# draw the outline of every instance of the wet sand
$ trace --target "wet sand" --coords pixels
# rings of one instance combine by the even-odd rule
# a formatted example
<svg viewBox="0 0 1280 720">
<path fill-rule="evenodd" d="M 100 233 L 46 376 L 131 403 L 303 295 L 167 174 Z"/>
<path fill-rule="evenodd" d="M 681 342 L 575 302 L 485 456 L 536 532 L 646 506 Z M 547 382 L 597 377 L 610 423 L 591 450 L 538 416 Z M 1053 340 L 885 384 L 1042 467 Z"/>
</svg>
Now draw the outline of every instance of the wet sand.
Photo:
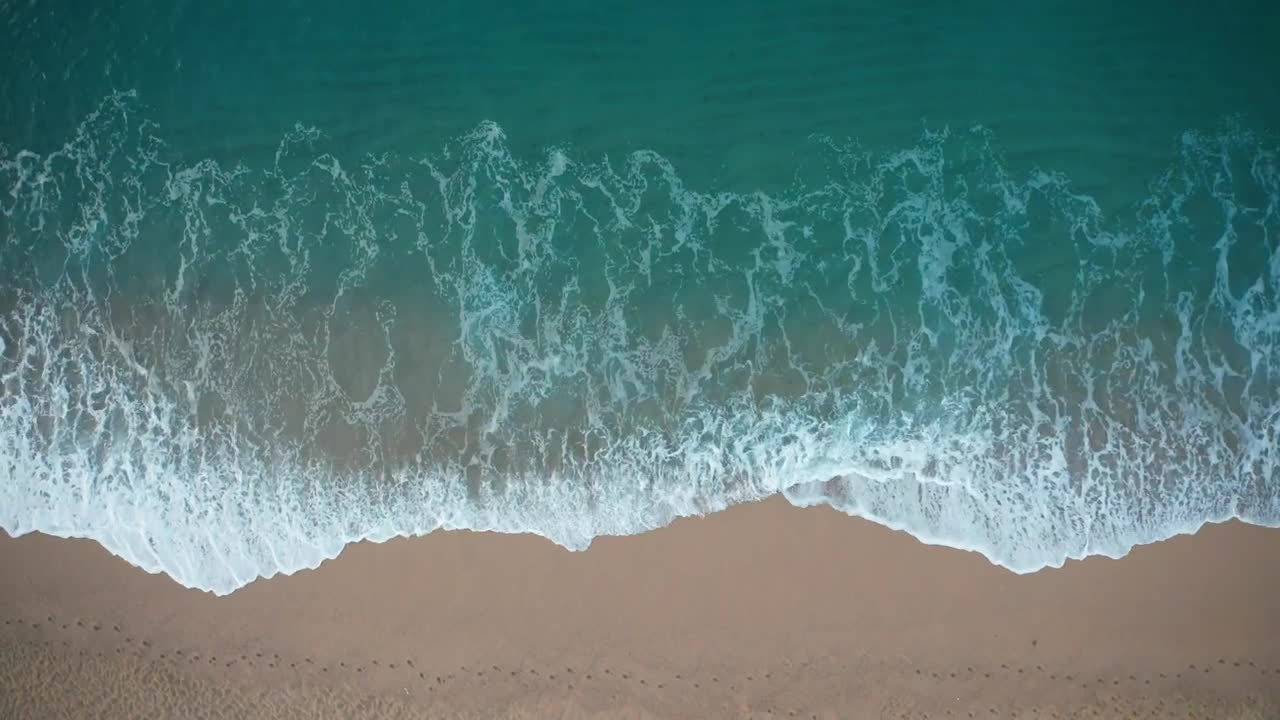
<svg viewBox="0 0 1280 720">
<path fill-rule="evenodd" d="M 190 590 L 130 566 L 92 542 L 30 535 L 0 542 L 0 717 L 517 718 L 941 718 L 1194 717 L 1269 718 L 1280 693 L 1280 531 L 1230 523 L 1136 550 L 1123 560 L 1095 558 L 1027 576 L 1016 576 L 971 553 L 922 544 L 903 534 L 823 508 L 798 509 L 773 499 L 634 537 L 601 539 L 586 553 L 570 553 L 538 537 L 455 532 L 355 546 L 315 570 L 259 581 L 225 598 Z"/>
</svg>

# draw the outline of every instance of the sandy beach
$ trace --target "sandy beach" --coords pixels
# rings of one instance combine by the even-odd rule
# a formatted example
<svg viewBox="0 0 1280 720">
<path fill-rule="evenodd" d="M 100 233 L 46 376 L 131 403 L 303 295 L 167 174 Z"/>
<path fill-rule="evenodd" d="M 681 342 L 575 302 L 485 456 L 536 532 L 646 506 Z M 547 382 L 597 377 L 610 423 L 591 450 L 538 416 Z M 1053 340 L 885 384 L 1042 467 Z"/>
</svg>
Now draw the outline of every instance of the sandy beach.
<svg viewBox="0 0 1280 720">
<path fill-rule="evenodd" d="M 90 542 L 33 535 L 0 541 L 0 716 L 7 718 L 311 718 L 578 718 L 1265 717 L 1280 699 L 1280 532 L 1234 523 L 1206 527 L 1198 534 L 1139 548 L 1122 560 L 1095 558 L 1027 576 L 1012 575 L 972 553 L 924 545 L 908 536 L 822 508 L 798 509 L 773 499 L 638 536 L 600 539 L 589 551 L 573 554 L 537 537 L 458 532 L 353 547 L 316 570 L 260 581 L 221 599 L 139 571 Z"/>
</svg>

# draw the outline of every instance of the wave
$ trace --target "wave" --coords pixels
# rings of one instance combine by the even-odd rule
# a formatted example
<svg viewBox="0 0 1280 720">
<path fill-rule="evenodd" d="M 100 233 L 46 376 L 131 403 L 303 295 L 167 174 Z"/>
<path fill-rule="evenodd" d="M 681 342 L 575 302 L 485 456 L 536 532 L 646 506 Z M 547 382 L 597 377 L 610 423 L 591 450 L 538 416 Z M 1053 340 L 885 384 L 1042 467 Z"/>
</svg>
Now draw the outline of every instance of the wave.
<svg viewBox="0 0 1280 720">
<path fill-rule="evenodd" d="M 139 567 L 221 595 L 259 578 L 314 567 L 350 543 L 461 528 L 538 534 L 571 549 L 781 493 L 795 505 L 824 503 L 937 543 L 976 551 L 1018 573 L 1096 554 L 1112 555 L 1228 518 L 1280 526 L 1280 167 L 1270 141 L 1229 122 L 1213 132 L 1184 132 L 1170 168 L 1117 213 L 1052 170 L 1013 171 L 987 129 L 926 131 L 917 145 L 881 153 L 832 137 L 809 137 L 794 154 L 794 176 L 771 190 L 689 188 L 673 163 L 654 151 L 585 159 L 567 145 L 522 156 L 492 122 L 425 154 L 341 155 L 317 129 L 299 126 L 270 150 L 226 162 L 183 159 L 131 93 L 113 94 L 54 152 L 0 150 L 4 230 L 0 269 L 0 528 L 90 538 Z"/>
</svg>

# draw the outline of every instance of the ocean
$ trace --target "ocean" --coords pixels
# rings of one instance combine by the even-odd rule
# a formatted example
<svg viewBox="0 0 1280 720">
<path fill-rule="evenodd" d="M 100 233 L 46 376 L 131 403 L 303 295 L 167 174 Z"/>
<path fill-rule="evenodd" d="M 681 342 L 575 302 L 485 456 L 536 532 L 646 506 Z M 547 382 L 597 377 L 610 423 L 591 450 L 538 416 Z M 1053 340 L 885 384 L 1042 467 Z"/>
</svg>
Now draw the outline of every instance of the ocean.
<svg viewBox="0 0 1280 720">
<path fill-rule="evenodd" d="M 0 528 L 92 539 L 141 568 L 217 594 L 335 557 L 347 543 L 461 528 L 541 535 L 571 550 L 779 494 L 797 505 L 825 504 L 937 544 L 972 550 L 1019 574 L 1133 548 L 1229 519 L 1280 527 L 1280 5 L 1272 2 L 816 2 L 267 3 L 0 3 Z"/>
</svg>

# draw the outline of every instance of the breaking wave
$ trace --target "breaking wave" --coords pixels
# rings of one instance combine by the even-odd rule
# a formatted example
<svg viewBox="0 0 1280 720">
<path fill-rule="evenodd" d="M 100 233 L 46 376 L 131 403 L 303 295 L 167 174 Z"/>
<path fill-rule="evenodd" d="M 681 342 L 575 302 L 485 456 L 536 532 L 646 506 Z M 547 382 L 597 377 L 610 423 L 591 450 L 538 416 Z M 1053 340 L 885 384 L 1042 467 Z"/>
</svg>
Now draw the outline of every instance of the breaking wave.
<svg viewBox="0 0 1280 720">
<path fill-rule="evenodd" d="M 261 577 L 313 567 L 351 543 L 456 528 L 536 533 L 577 551 L 601 535 L 631 534 L 780 493 L 797 505 L 824 503 L 937 543 L 973 550 L 1018 573 L 1096 554 L 1112 555 L 1226 518 L 1280 525 L 1280 165 L 1269 141 L 1230 123 L 1211 133 L 1185 132 L 1172 165 L 1121 213 L 1108 213 L 1061 172 L 1010 170 L 988 130 L 927 131 L 916 146 L 876 153 L 828 136 L 805 139 L 784 192 L 687 187 L 675 165 L 656 152 L 583 159 L 568 145 L 521 157 L 492 122 L 421 157 L 391 154 L 345 157 L 316 129 L 298 127 L 269 152 L 231 162 L 178 157 L 131 93 L 113 95 L 55 152 L 0 151 L 0 528 L 91 538 L 137 566 L 222 595 Z"/>
</svg>

